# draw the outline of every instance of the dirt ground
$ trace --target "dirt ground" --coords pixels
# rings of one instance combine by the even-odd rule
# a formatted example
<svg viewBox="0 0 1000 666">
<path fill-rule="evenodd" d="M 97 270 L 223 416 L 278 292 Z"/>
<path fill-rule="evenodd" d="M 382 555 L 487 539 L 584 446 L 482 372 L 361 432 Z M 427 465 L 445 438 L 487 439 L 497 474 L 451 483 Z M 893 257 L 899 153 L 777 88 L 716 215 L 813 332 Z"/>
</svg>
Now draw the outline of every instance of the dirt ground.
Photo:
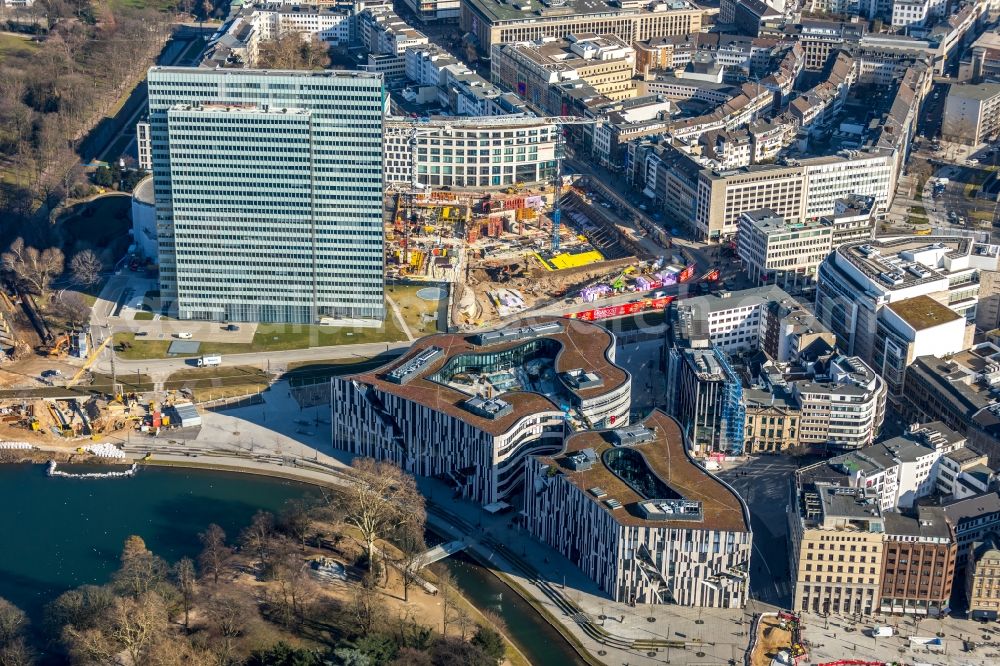
<svg viewBox="0 0 1000 666">
<path fill-rule="evenodd" d="M 792 635 L 790 630 L 781 628 L 779 620 L 775 617 L 764 617 L 759 624 L 757 640 L 752 657 L 751 666 L 769 666 L 773 657 L 782 649 L 790 649 Z"/>
<path fill-rule="evenodd" d="M 387 581 L 376 589 L 386 607 L 386 622 L 411 621 L 432 628 L 438 635 L 443 631 L 445 607 L 441 594 L 432 595 L 416 584 L 411 585 L 405 601 L 401 574 L 390 566 Z M 343 582 L 312 578 L 316 582 L 315 593 L 317 599 L 327 598 L 350 604 L 364 572 L 351 564 L 361 552 L 361 547 L 351 538 L 342 538 L 334 542 L 324 539 L 329 548 L 306 547 L 302 552 L 303 561 L 307 562 L 324 557 L 344 565 L 347 580 Z M 226 583 L 257 590 L 258 596 L 265 594 L 268 587 L 274 584 L 258 580 L 247 558 L 241 555 L 235 560 L 231 579 Z M 486 620 L 478 610 L 456 593 L 453 598 L 457 607 L 463 608 L 472 621 L 464 627 L 467 638 L 475 631 L 475 623 L 486 624 Z M 507 656 L 503 663 L 509 666 L 530 666 L 508 641 Z M 448 635 L 461 636 L 463 628 L 453 617 L 447 628 Z M 420 574 L 433 584 L 438 582 L 433 573 L 425 569 Z"/>
</svg>

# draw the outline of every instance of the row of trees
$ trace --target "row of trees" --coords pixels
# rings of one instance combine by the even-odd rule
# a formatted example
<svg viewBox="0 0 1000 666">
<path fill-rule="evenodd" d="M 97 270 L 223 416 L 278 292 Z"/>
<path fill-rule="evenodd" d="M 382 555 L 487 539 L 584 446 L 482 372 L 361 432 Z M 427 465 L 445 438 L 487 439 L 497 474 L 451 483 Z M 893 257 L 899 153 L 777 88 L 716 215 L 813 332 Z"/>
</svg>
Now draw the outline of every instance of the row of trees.
<svg viewBox="0 0 1000 666">
<path fill-rule="evenodd" d="M 292 501 L 278 516 L 260 510 L 240 534 L 236 548 L 219 525 L 210 525 L 199 537 L 202 548 L 197 558 L 183 558 L 171 565 L 151 551 L 138 535 L 125 540 L 118 569 L 107 586 L 88 585 L 66 592 L 47 606 L 42 628 L 47 650 L 62 655 L 67 663 L 83 665 L 220 666 L 319 666 L 327 663 L 348 666 L 496 666 L 505 654 L 504 640 L 493 623 L 476 624 L 445 570 L 437 578 L 443 612 L 439 627 L 415 616 L 412 605 L 390 608 L 384 588 L 391 567 L 402 572 L 409 549 L 391 544 L 387 537 L 404 535 L 421 549 L 424 506 L 412 478 L 390 464 L 364 460 L 354 465 L 360 482 L 336 495 L 315 501 Z M 360 554 L 361 580 L 349 585 L 347 596 L 326 595 L 309 570 L 304 552 L 311 542 L 354 541 Z M 0 599 L 0 665 L 29 666 L 34 658 L 28 638 L 26 615 Z M 234 584 L 239 570 L 255 572 L 258 584 Z"/>
<path fill-rule="evenodd" d="M 29 246 L 19 237 L 10 246 L 8 251 L 0 254 L 0 264 L 10 280 L 29 293 L 46 298 L 53 281 L 65 272 L 65 256 L 60 248 L 53 247 L 42 250 Z M 91 286 L 100 281 L 103 263 L 93 250 L 85 249 L 73 256 L 69 266 L 73 286 Z"/>
<path fill-rule="evenodd" d="M 0 160 L 10 177 L 0 190 L 0 217 L 9 225 L 0 232 L 9 236 L 42 205 L 44 210 L 53 210 L 83 177 L 76 152 L 79 141 L 108 113 L 159 52 L 169 33 L 170 16 L 156 11 L 130 9 L 126 3 L 112 3 L 107 0 L 38 0 L 32 9 L 51 26 L 46 37 L 36 48 L 6 55 L 0 66 Z"/>
</svg>

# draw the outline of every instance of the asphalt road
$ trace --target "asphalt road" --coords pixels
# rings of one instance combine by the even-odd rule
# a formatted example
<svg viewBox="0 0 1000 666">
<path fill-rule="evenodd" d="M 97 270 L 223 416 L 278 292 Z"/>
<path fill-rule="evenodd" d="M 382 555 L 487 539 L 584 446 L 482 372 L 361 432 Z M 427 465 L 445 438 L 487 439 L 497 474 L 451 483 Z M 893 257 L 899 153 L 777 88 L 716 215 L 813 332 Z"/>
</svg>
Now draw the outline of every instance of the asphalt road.
<svg viewBox="0 0 1000 666">
<path fill-rule="evenodd" d="M 750 585 L 752 598 L 781 607 L 790 607 L 793 587 L 790 571 L 790 545 L 788 515 L 791 504 L 791 478 L 798 465 L 798 459 L 786 456 L 758 456 L 737 467 L 720 472 L 719 476 L 731 484 L 748 504 L 753 532 L 753 552 L 751 558 Z"/>
</svg>

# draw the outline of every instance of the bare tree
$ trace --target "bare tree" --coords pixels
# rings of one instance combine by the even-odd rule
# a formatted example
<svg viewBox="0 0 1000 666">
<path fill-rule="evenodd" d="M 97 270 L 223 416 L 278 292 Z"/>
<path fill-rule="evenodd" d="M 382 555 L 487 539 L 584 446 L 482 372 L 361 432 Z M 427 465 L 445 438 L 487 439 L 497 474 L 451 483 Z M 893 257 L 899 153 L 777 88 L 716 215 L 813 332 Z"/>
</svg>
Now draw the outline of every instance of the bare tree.
<svg viewBox="0 0 1000 666">
<path fill-rule="evenodd" d="M 280 514 L 279 525 L 282 530 L 299 544 L 302 550 L 304 550 L 310 531 L 312 521 L 310 515 L 308 503 L 301 499 L 292 499 L 287 502 L 284 509 Z"/>
<path fill-rule="evenodd" d="M 192 600 L 197 588 L 197 578 L 194 563 L 190 558 L 185 557 L 178 561 L 174 568 L 174 574 L 177 586 L 181 594 L 184 613 L 184 623 L 185 631 L 189 631 L 189 612 L 192 604 Z"/>
<path fill-rule="evenodd" d="M 71 327 L 76 327 L 84 325 L 90 319 L 91 309 L 81 294 L 74 292 L 65 292 L 52 300 L 49 309 L 50 313 L 62 319 Z"/>
<path fill-rule="evenodd" d="M 376 582 L 369 573 L 363 577 L 362 585 L 354 587 L 353 593 L 350 604 L 351 615 L 356 623 L 356 629 L 360 635 L 366 635 L 372 633 L 381 619 L 385 617 L 385 604 L 378 592 Z"/>
<path fill-rule="evenodd" d="M 40 251 L 33 247 L 27 246 L 22 238 L 18 237 L 12 243 L 8 252 L 3 253 L 0 257 L 4 270 L 12 274 L 14 278 L 30 291 L 44 298 L 47 293 L 51 281 L 62 273 L 64 268 L 64 256 L 61 250 L 57 248 L 50 248 Z"/>
<path fill-rule="evenodd" d="M 226 544 L 226 534 L 219 525 L 213 523 L 198 535 L 203 547 L 199 557 L 199 563 L 203 573 L 212 575 L 214 584 L 218 584 L 220 575 L 232 553 L 231 549 Z"/>
<path fill-rule="evenodd" d="M 147 549 L 145 544 L 141 537 L 133 535 L 126 539 L 120 560 L 121 566 L 114 576 L 115 583 L 123 592 L 134 597 L 138 597 L 155 588 L 156 585 L 165 580 L 168 569 L 166 562 Z"/>
<path fill-rule="evenodd" d="M 376 554 L 375 541 L 405 528 L 414 532 L 422 532 L 426 517 L 424 499 L 417 489 L 414 479 L 392 463 L 376 461 L 369 458 L 360 458 L 352 462 L 352 471 L 356 482 L 347 487 L 340 497 L 340 506 L 345 523 L 354 527 L 360 532 L 367 554 L 370 568 L 374 563 Z"/>
<path fill-rule="evenodd" d="M 72 259 L 70 263 L 70 270 L 74 281 L 82 285 L 89 286 L 95 284 L 100 281 L 103 264 L 95 252 L 89 249 L 85 249 L 77 253 Z"/>
<path fill-rule="evenodd" d="M 22 610 L 4 598 L 0 598 L 0 646 L 6 645 L 9 642 L 23 635 L 29 623 L 27 616 Z"/>
<path fill-rule="evenodd" d="M 113 614 L 110 635 L 119 648 L 128 654 L 132 664 L 147 663 L 149 651 L 165 631 L 168 625 L 167 611 L 161 598 L 155 592 L 147 592 L 135 599 L 127 597 L 120 599 Z"/>
<path fill-rule="evenodd" d="M 399 555 L 394 562 L 400 573 L 403 586 L 404 602 L 409 602 L 409 588 L 420 579 L 419 571 L 421 556 L 426 547 L 422 534 L 414 531 L 404 526 L 403 532 L 394 541 L 399 551 Z"/>
<path fill-rule="evenodd" d="M 29 623 L 27 616 L 23 611 L 5 599 L 0 598 L 0 663 L 4 666 L 28 666 L 34 662 L 34 656 L 24 635 Z"/>
<path fill-rule="evenodd" d="M 438 570 L 438 583 L 439 593 L 441 600 L 442 614 L 442 634 L 447 637 L 449 625 L 458 621 L 458 592 L 453 578 L 448 570 L 442 567 Z"/>
<path fill-rule="evenodd" d="M 297 552 L 290 542 L 283 541 L 274 549 L 276 553 L 273 557 L 272 578 L 276 582 L 278 609 L 284 624 L 288 626 L 306 619 L 307 610 L 316 593 L 316 587 L 301 554 Z"/>
<path fill-rule="evenodd" d="M 260 621 L 257 608 L 245 594 L 239 592 L 235 593 L 224 591 L 212 597 L 206 606 L 211 648 L 215 655 L 218 664 L 225 665 L 242 662 L 236 658 L 239 644 L 254 623 Z"/>
<path fill-rule="evenodd" d="M 241 542 L 243 546 L 255 554 L 262 567 L 266 571 L 271 563 L 270 557 L 274 538 L 274 518 L 271 513 L 260 510 L 254 514 L 250 524 L 241 533 Z"/>
</svg>

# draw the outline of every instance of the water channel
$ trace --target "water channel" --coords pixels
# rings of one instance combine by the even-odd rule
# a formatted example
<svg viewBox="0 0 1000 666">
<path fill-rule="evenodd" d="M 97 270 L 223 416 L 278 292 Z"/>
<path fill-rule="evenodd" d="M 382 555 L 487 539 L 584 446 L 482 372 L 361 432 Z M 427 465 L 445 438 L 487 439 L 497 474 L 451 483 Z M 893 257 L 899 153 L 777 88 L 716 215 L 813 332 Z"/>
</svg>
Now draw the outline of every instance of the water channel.
<svg viewBox="0 0 1000 666">
<path fill-rule="evenodd" d="M 278 512 L 287 500 L 317 492 L 308 486 L 272 478 L 210 471 L 144 467 L 134 478 L 84 479 L 47 478 L 42 465 L 0 465 L 0 595 L 26 611 L 35 623 L 42 623 L 44 605 L 66 590 L 85 584 L 103 584 L 117 567 L 123 540 L 132 533 L 141 536 L 151 550 L 172 562 L 200 551 L 197 534 L 212 522 L 220 524 L 232 541 L 258 508 Z M 464 594 L 481 609 L 492 608 L 505 619 L 512 638 L 532 664 L 579 663 L 578 657 L 566 641 L 527 604 L 489 572 L 464 557 L 448 563 Z M 79 471 L 100 471 L 76 466 Z"/>
</svg>

